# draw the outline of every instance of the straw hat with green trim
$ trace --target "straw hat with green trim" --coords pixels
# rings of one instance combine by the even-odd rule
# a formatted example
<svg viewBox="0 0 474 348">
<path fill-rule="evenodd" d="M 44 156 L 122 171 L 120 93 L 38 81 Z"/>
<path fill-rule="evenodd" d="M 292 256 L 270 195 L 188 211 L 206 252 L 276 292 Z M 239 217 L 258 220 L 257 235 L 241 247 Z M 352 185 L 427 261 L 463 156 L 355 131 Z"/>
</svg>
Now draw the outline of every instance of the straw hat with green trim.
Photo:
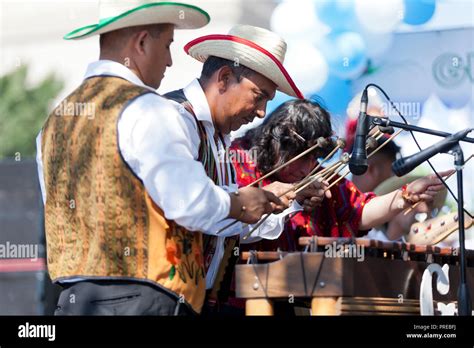
<svg viewBox="0 0 474 348">
<path fill-rule="evenodd" d="M 99 23 L 85 26 L 72 31 L 63 37 L 67 40 L 73 40 L 84 39 L 89 37 L 124 28 L 143 25 L 167 23 L 174 24 L 176 29 L 195 29 L 203 27 L 209 23 L 210 17 L 207 12 L 196 6 L 183 3 L 162 1 L 162 2 L 142 0 L 101 0 L 99 3 Z"/>
</svg>

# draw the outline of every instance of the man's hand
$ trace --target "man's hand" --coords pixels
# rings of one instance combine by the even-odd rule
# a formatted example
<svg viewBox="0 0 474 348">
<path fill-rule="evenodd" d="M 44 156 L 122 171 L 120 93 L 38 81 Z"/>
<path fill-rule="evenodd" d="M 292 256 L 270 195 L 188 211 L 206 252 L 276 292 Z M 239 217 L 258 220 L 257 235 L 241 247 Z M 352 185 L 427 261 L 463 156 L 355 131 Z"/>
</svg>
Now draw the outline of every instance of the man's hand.
<svg viewBox="0 0 474 348">
<path fill-rule="evenodd" d="M 322 202 L 325 197 L 329 199 L 332 197 L 330 190 L 326 190 L 329 185 L 328 182 L 322 181 L 315 181 L 297 194 L 296 199 L 299 204 L 303 206 L 305 212 L 310 212 L 321 205 Z"/>
<path fill-rule="evenodd" d="M 274 206 L 276 213 L 280 212 L 287 208 L 296 197 L 296 195 L 292 189 L 294 185 L 276 181 L 262 188 L 266 191 L 272 193 L 276 196 L 279 197 L 283 204 L 279 206 Z"/>
<path fill-rule="evenodd" d="M 240 188 L 237 195 L 231 193 L 231 208 L 229 217 L 247 223 L 252 224 L 258 222 L 262 216 L 262 215 L 271 213 L 275 211 L 275 209 L 281 209 L 285 204 L 276 196 L 271 192 L 253 187 Z M 245 206 L 245 210 L 241 209 Z"/>
</svg>

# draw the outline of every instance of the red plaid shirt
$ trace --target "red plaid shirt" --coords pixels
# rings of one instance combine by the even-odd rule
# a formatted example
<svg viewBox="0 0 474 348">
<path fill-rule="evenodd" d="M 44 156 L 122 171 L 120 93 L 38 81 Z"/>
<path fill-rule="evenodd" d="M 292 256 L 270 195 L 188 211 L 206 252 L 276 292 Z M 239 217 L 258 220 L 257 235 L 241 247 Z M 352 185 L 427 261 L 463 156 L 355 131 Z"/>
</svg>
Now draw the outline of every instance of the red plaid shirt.
<svg viewBox="0 0 474 348">
<path fill-rule="evenodd" d="M 268 251 L 277 250 L 293 251 L 301 249 L 298 244 L 299 237 L 306 236 L 350 237 L 353 236 L 358 237 L 366 234 L 367 231 L 360 231 L 359 227 L 364 206 L 376 195 L 372 193 L 363 193 L 357 189 L 355 185 L 349 180 L 342 179 L 340 182 L 331 188 L 332 199 L 325 198 L 320 206 L 310 213 L 302 212 L 295 213 L 286 224 L 282 235 L 276 240 L 263 240 L 248 246 L 242 245 L 245 249 L 264 250 Z M 236 170 L 237 182 L 240 187 L 245 186 L 253 182 L 263 175 L 257 169 L 254 162 L 247 161 L 237 162 L 236 159 L 248 158 L 244 155 L 246 145 L 238 139 L 231 146 L 231 150 L 237 155 L 232 157 L 234 166 Z M 264 179 L 260 187 L 268 185 L 272 180 Z"/>
</svg>

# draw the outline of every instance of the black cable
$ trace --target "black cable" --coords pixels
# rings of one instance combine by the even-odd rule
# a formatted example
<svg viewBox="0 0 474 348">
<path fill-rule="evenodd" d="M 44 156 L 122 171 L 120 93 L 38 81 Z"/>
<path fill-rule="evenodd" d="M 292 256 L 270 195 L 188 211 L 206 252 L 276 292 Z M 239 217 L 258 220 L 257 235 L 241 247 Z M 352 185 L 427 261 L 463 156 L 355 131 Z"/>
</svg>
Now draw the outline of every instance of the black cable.
<svg viewBox="0 0 474 348">
<path fill-rule="evenodd" d="M 384 90 L 379 86 L 375 84 L 371 83 L 364 88 L 367 89 L 370 87 L 374 87 L 378 89 L 384 96 L 389 102 L 391 106 L 397 113 L 404 122 L 405 124 L 410 125 L 405 118 L 393 103 L 390 98 Z M 457 198 L 445 181 L 439 174 L 428 159 L 427 162 L 435 174 L 440 180 L 449 192 L 457 204 L 458 200 Z M 423 150 L 419 144 L 412 130 L 408 130 L 420 151 Z M 474 216 L 471 214 L 463 207 L 463 211 L 472 219 Z"/>
</svg>

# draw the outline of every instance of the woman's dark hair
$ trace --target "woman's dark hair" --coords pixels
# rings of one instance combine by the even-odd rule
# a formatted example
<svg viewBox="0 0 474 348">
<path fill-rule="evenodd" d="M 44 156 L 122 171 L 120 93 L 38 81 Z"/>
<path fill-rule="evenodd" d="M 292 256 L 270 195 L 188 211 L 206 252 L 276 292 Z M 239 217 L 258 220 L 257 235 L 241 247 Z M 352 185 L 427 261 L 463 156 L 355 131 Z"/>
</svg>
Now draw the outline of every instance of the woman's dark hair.
<svg viewBox="0 0 474 348">
<path fill-rule="evenodd" d="M 305 99 L 298 99 L 285 102 L 281 105 L 270 114 L 261 125 L 248 131 L 240 140 L 256 153 L 257 157 L 257 167 L 260 172 L 267 173 L 277 166 L 284 163 L 317 143 L 319 138 L 327 138 L 323 145 L 317 148 L 308 155 L 319 158 L 327 156 L 331 150 L 335 147 L 335 141 L 330 137 L 334 134 L 331 125 L 330 115 L 318 102 Z"/>
</svg>

